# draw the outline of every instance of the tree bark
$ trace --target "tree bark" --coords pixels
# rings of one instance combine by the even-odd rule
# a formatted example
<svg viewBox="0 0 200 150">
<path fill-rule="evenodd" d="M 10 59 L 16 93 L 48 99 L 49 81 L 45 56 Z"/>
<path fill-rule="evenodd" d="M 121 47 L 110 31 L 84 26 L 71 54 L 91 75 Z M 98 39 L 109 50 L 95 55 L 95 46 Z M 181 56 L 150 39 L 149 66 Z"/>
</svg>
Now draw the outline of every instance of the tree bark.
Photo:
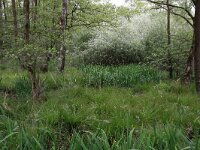
<svg viewBox="0 0 200 150">
<path fill-rule="evenodd" d="M 17 40 L 18 32 L 18 28 L 17 17 L 16 4 L 15 0 L 12 0 L 12 10 L 14 21 L 13 22 L 14 28 L 14 32 L 15 42 Z"/>
<path fill-rule="evenodd" d="M 37 66 L 36 62 L 38 61 L 35 60 L 31 67 L 32 68 L 28 68 L 30 69 L 28 70 L 30 74 L 30 78 L 32 86 L 32 96 L 33 100 L 40 100 L 42 96 L 42 86 L 41 81 L 39 75 L 36 70 L 37 70 Z"/>
<path fill-rule="evenodd" d="M 29 0 L 24 0 L 24 7 L 25 21 L 25 34 L 24 35 L 26 44 L 29 44 L 30 36 L 30 4 Z"/>
<path fill-rule="evenodd" d="M 60 50 L 60 55 L 59 60 L 60 62 L 59 67 L 59 71 L 62 72 L 63 72 L 65 68 L 66 50 L 64 44 L 65 37 L 64 34 L 65 36 L 65 31 L 67 24 L 67 10 L 68 0 L 63 0 L 62 9 L 61 21 L 60 19 L 61 23 L 61 27 L 62 37 L 62 42 Z"/>
<path fill-rule="evenodd" d="M 32 4 L 34 8 L 33 19 L 33 26 L 35 30 L 36 28 L 37 14 L 37 9 L 38 1 L 36 0 L 32 0 L 32 3 L 34 4 Z"/>
<path fill-rule="evenodd" d="M 2 51 L 3 39 L 2 41 L 3 33 L 3 16 L 2 9 L 3 11 L 2 6 L 2 0 L 0 0 L 0 53 Z"/>
<path fill-rule="evenodd" d="M 200 94 L 200 0 L 196 0 L 195 3 L 196 8 L 195 13 L 194 26 L 195 42 L 194 57 L 194 64 L 195 76 L 196 90 L 199 96 Z"/>
<path fill-rule="evenodd" d="M 172 60 L 171 56 L 170 49 L 169 50 L 171 43 L 171 18 L 170 14 L 171 15 L 169 3 L 169 0 L 167 0 L 167 4 L 166 2 L 167 6 L 167 36 L 168 42 L 167 40 L 168 47 L 167 51 L 168 55 L 168 66 L 169 78 L 172 79 L 173 79 L 173 67 Z"/>
<path fill-rule="evenodd" d="M 32 98 L 35 100 L 37 100 L 41 98 L 41 82 L 39 77 L 39 73 L 37 76 L 37 70 L 36 72 L 37 68 L 36 69 L 37 65 L 37 61 L 36 59 L 32 59 L 33 62 L 31 62 L 28 64 L 26 64 L 27 68 L 28 71 L 30 75 L 30 79 L 32 84 Z M 28 0 L 24 0 L 24 6 L 25 22 L 25 31 L 24 35 L 25 43 L 28 44 L 30 43 L 30 1 Z M 24 59 L 28 59 L 30 58 L 26 58 Z"/>
</svg>

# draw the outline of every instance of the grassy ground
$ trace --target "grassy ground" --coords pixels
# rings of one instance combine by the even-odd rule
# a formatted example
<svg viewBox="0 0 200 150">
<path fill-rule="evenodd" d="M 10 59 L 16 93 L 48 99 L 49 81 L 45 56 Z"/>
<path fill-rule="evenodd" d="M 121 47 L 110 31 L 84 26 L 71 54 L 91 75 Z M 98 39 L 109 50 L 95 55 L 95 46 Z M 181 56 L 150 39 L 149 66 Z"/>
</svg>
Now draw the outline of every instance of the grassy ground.
<svg viewBox="0 0 200 150">
<path fill-rule="evenodd" d="M 132 66 L 120 67 L 116 68 L 88 67 L 79 69 L 73 68 L 68 69 L 65 74 L 50 73 L 41 76 L 43 83 L 44 100 L 40 102 L 33 102 L 30 97 L 30 85 L 26 73 L 23 73 L 10 70 L 5 70 L 1 72 L 0 95 L 0 147 L 3 149 L 89 149 L 117 149 L 121 150 L 136 149 L 200 149 L 198 137 L 199 137 L 200 113 L 199 109 L 200 107 L 199 99 L 195 94 L 193 86 L 189 87 L 185 87 L 174 81 L 166 81 L 165 74 L 147 67 L 141 66 L 142 67 Z"/>
</svg>

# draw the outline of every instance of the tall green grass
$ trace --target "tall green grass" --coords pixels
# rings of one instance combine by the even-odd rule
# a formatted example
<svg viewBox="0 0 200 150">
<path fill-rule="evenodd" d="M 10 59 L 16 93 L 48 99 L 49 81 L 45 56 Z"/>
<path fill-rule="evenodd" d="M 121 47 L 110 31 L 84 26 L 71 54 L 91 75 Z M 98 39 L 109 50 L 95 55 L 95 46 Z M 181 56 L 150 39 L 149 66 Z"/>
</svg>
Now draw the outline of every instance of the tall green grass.
<svg viewBox="0 0 200 150">
<path fill-rule="evenodd" d="M 102 130 L 97 131 L 96 133 L 86 132 L 82 135 L 77 133 L 75 133 L 69 146 L 69 149 L 74 150 L 74 149 L 95 150 L 128 150 L 132 149 L 145 150 L 171 150 L 180 149 L 184 150 L 189 149 L 199 149 L 200 147 L 198 137 L 196 140 L 192 141 L 187 138 L 184 134 L 182 130 L 176 127 L 166 125 L 163 129 L 159 128 L 155 128 L 153 133 L 148 130 L 143 128 L 139 130 L 132 129 L 130 132 L 122 133 L 119 135 L 118 139 L 112 138 L 113 137 L 108 137 L 104 131 Z"/>
<path fill-rule="evenodd" d="M 123 150 L 136 149 L 153 150 L 200 149 L 199 144 L 199 127 L 200 123 L 199 110 L 200 106 L 199 99 L 194 93 L 194 86 L 188 87 L 180 85 L 178 82 L 167 81 L 163 81 L 166 77 L 165 73 L 146 66 L 137 66 L 132 65 L 128 66 L 112 67 L 90 66 L 84 67 L 78 70 L 75 68 L 68 69 L 65 74 L 58 74 L 54 72 L 41 75 L 46 101 L 37 102 L 33 102 L 28 95 L 31 91 L 28 91 L 30 85 L 26 73 L 16 74 L 4 72 L 2 76 L 2 87 L 10 89 L 18 95 L 17 97 L 6 97 L 0 94 L 0 149 L 25 149 L 44 150 L 48 149 L 53 150 L 61 149 L 82 150 Z"/>
<path fill-rule="evenodd" d="M 83 84 L 87 86 L 99 87 L 108 86 L 131 87 L 132 87 L 138 84 L 151 83 L 158 83 L 162 80 L 166 78 L 165 73 L 162 72 L 153 68 L 147 66 L 141 65 L 135 66 L 137 65 L 129 65 L 127 66 L 121 66 L 117 67 L 111 66 L 106 67 L 104 66 L 88 66 L 82 67 L 83 75 Z"/>
<path fill-rule="evenodd" d="M 59 149 L 63 150 L 67 149 L 72 150 L 128 150 L 132 149 L 147 150 L 173 150 L 180 149 L 185 150 L 194 149 L 198 149 L 200 148 L 198 135 L 194 136 L 193 140 L 189 139 L 188 138 L 182 129 L 172 125 L 166 125 L 162 127 L 156 127 L 147 129 L 142 127 L 139 129 L 133 129 L 129 131 L 124 130 L 118 133 L 117 136 L 113 136 L 107 135 L 105 131 L 99 129 L 95 132 L 87 131 L 88 130 L 77 131 L 73 130 L 71 134 L 65 131 L 57 132 L 58 130 L 54 128 L 34 125 L 25 126 L 8 118 L 0 116 L 1 122 L 0 145 L 1 149 L 14 149 L 19 150 L 26 149 L 43 150 L 50 149 L 55 150 Z"/>
</svg>

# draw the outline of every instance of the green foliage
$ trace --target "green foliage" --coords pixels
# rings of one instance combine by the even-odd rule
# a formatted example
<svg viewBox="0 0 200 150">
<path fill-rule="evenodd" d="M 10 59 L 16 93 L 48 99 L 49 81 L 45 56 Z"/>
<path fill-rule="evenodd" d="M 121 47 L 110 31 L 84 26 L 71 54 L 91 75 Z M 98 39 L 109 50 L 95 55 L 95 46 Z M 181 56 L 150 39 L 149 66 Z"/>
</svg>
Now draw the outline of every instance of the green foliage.
<svg viewBox="0 0 200 150">
<path fill-rule="evenodd" d="M 147 84 L 128 89 L 126 88 L 114 88 L 114 87 L 98 89 L 77 87 L 77 86 L 64 88 L 57 90 L 50 90 L 47 95 L 48 101 L 37 103 L 30 103 L 30 101 L 24 98 L 19 101 L 14 101 L 11 99 L 2 100 L 0 96 L 0 128 L 1 132 L 0 137 L 0 146 L 6 149 L 20 149 L 24 148 L 29 149 L 114 149 L 153 149 L 194 149 L 199 147 L 198 130 L 200 121 L 198 116 L 199 112 L 199 102 L 191 89 L 182 87 L 177 83 L 162 83 L 154 85 Z M 175 89 L 175 87 L 180 89 L 179 92 L 166 90 L 171 88 Z"/>
<path fill-rule="evenodd" d="M 22 76 L 20 77 L 15 79 L 13 85 L 13 91 L 17 96 L 21 97 L 25 96 L 29 96 L 31 93 L 31 85 L 30 80 L 26 77 L 28 76 Z"/>
<path fill-rule="evenodd" d="M 186 24 L 175 18 L 171 17 L 171 45 L 168 45 L 167 35 L 166 28 L 166 22 L 162 22 L 160 19 L 164 17 L 162 13 L 159 17 L 159 18 L 152 17 L 155 22 L 154 26 L 149 30 L 147 35 L 143 42 L 145 46 L 145 48 L 146 56 L 144 61 L 152 66 L 158 67 L 159 68 L 163 70 L 168 70 L 170 66 L 171 67 L 172 67 L 174 72 L 174 76 L 179 77 L 183 74 L 184 69 L 185 65 L 192 42 L 192 29 L 188 30 L 188 28 L 190 29 L 190 26 Z M 168 62 L 171 61 L 171 63 Z"/>
<path fill-rule="evenodd" d="M 109 4 L 102 3 L 98 0 L 70 0 L 68 6 L 67 25 L 65 31 L 61 30 L 61 20 L 62 2 L 57 0 L 40 1 L 36 8 L 31 2 L 30 9 L 30 26 L 29 41 L 24 39 L 25 26 L 28 27 L 22 5 L 22 1 L 17 1 L 16 6 L 17 13 L 18 33 L 17 37 L 13 36 L 13 14 L 11 2 L 4 0 L 5 6 L 0 23 L 0 59 L 7 56 L 9 63 L 13 63 L 9 71 L 4 63 L 9 64 L 5 58 L 0 65 L 0 149 L 23 149 L 44 150 L 49 149 L 53 150 L 60 149 L 99 149 L 103 150 L 154 149 L 162 150 L 175 149 L 200 149 L 199 142 L 199 128 L 200 124 L 199 109 L 200 105 L 199 98 L 194 93 L 194 86 L 186 87 L 176 82 L 165 80 L 169 57 L 172 61 L 174 70 L 177 74 L 181 74 L 191 43 L 191 29 L 176 17 L 172 18 L 172 44 L 168 46 L 166 37 L 166 23 L 163 18 L 165 12 L 159 11 L 160 15 L 148 14 L 143 11 L 144 5 L 141 1 L 137 0 L 129 8 L 123 7 L 117 8 Z M 46 74 L 39 74 L 41 67 L 51 59 L 57 61 L 61 45 L 66 48 L 67 62 L 76 59 L 79 69 L 69 67 L 61 74 L 53 71 Z M 41 79 L 43 96 L 40 101 L 30 101 L 31 89 L 31 81 L 25 72 L 17 68 L 10 59 L 20 60 L 22 67 L 34 75 L 38 75 Z M 101 66 L 82 66 L 83 63 L 88 64 L 96 64 Z M 187 4 L 179 0 L 180 7 Z M 55 70 L 56 63 L 51 66 L 51 70 Z M 175 7 L 174 12 L 180 12 Z M 147 65 L 133 65 L 138 64 L 149 64 Z M 127 66 L 119 65 L 132 64 Z M 174 4 L 178 2 L 174 0 Z"/>
<path fill-rule="evenodd" d="M 82 67 L 81 69 L 83 72 L 83 84 L 87 86 L 99 87 L 110 86 L 129 87 L 133 87 L 139 84 L 154 83 L 158 83 L 162 80 L 166 78 L 165 77 L 164 73 L 152 68 L 151 67 L 138 65 L 139 66 L 132 65 L 128 65 L 130 66 L 113 67 L 91 66 Z"/>
<path fill-rule="evenodd" d="M 7 98 L 1 92 L 0 97 L 0 147 L 7 149 L 67 149 L 128 149 L 146 149 L 150 148 L 155 149 L 181 149 L 185 148 L 192 149 L 199 147 L 198 133 L 200 121 L 198 116 L 199 114 L 199 105 L 198 98 L 194 93 L 194 87 L 190 88 L 181 85 L 177 82 L 164 82 L 160 80 L 166 77 L 159 71 L 146 66 L 140 66 L 131 65 L 127 66 L 114 67 L 88 66 L 76 70 L 76 68 L 68 68 L 64 74 L 49 73 L 42 75 L 41 78 L 44 85 L 44 90 L 47 101 L 38 102 L 32 102 L 27 95 L 30 84 L 25 73 L 19 73 L 16 75 L 13 70 L 2 73 L 2 84 L 5 88 L 15 90 L 19 96 L 13 97 L 9 92 Z M 92 78 L 99 74 L 106 78 L 103 86 L 99 88 L 84 87 L 80 85 L 83 78 L 90 74 Z M 123 88 L 120 86 L 127 86 L 130 88 Z M 135 82 L 133 85 L 127 81 Z"/>
<path fill-rule="evenodd" d="M 175 149 L 188 149 L 199 148 L 199 143 L 198 145 L 199 140 L 197 138 L 197 141 L 193 143 L 185 136 L 184 135 L 183 131 L 182 131 L 176 127 L 165 125 L 164 129 L 160 128 L 156 129 L 154 133 L 150 133 L 148 130 L 141 128 L 140 133 L 137 138 L 133 136 L 138 132 L 140 132 L 134 129 L 130 131 L 130 132 L 126 134 L 122 134 L 119 140 L 109 138 L 104 131 L 100 130 L 95 133 L 87 132 L 82 135 L 77 133 L 75 133 L 72 139 L 72 144 L 71 144 L 69 149 L 74 149 L 95 150 L 103 149 L 108 150 L 115 150 L 142 149 L 156 149 L 160 150 Z"/>
<path fill-rule="evenodd" d="M 128 19 L 120 18 L 118 22 L 118 26 L 114 28 L 106 28 L 98 30 L 92 32 L 93 36 L 91 38 L 87 38 L 87 32 L 79 37 L 83 37 L 83 48 L 81 45 L 81 41 L 73 43 L 78 46 L 76 47 L 78 52 L 74 55 L 78 55 L 80 56 L 75 58 L 79 60 L 78 64 L 82 62 L 82 59 L 84 64 L 104 65 L 120 65 L 134 63 L 143 63 L 168 71 L 171 66 L 173 69 L 175 78 L 183 74 L 184 68 L 189 51 L 191 46 L 192 36 L 192 30 L 189 25 L 180 20 L 175 17 L 171 16 L 171 46 L 168 45 L 166 30 L 166 21 L 163 20 L 165 14 L 161 12 L 160 14 L 155 16 L 158 12 L 154 12 L 151 14 L 141 14 L 135 15 Z"/>
<path fill-rule="evenodd" d="M 88 64 L 103 65 L 121 65 L 125 64 L 138 63 L 142 61 L 144 56 L 143 54 L 144 52 L 144 47 L 141 42 L 141 40 L 145 34 L 141 35 L 140 31 L 139 26 L 142 26 L 140 20 L 141 22 L 140 17 L 143 17 L 139 15 L 134 17 L 129 22 L 127 19 L 123 18 L 122 19 L 118 21 L 118 25 L 119 26 L 114 29 L 112 28 L 108 28 L 96 31 L 96 36 L 88 42 L 88 48 L 83 52 L 79 55 L 84 58 L 84 63 Z M 135 21 L 136 19 L 139 23 L 136 24 Z"/>
<path fill-rule="evenodd" d="M 118 41 L 112 41 L 114 42 L 110 43 L 109 47 L 105 47 L 101 48 L 100 45 L 93 49 L 88 52 L 89 53 L 84 54 L 84 62 L 85 64 L 102 65 L 122 65 L 134 63 L 139 63 L 142 59 L 142 55 L 139 51 L 139 53 L 135 52 L 138 51 L 133 48 L 134 47 L 130 47 L 130 45 L 128 45 L 122 42 Z M 105 46 L 103 43 L 102 46 L 104 45 Z"/>
</svg>

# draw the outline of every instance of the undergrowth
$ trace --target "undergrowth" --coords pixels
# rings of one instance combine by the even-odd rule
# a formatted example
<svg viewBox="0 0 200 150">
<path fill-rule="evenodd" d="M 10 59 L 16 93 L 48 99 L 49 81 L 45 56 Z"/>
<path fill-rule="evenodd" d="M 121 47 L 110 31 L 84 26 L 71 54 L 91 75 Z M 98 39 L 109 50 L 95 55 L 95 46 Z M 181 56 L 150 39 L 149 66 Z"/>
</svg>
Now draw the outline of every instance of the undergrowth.
<svg viewBox="0 0 200 150">
<path fill-rule="evenodd" d="M 0 95 L 0 147 L 3 149 L 63 149 L 75 149 L 96 150 L 103 149 L 107 150 L 150 149 L 162 150 L 173 149 L 199 149 L 199 133 L 200 129 L 199 106 L 199 98 L 195 95 L 193 86 L 188 87 L 180 85 L 179 82 L 169 81 L 164 80 L 165 74 L 157 74 L 157 70 L 152 72 L 145 68 L 141 69 L 133 66 L 122 67 L 116 68 L 112 67 L 108 68 L 92 67 L 90 67 L 77 70 L 73 68 L 69 69 L 64 74 L 50 73 L 41 75 L 43 86 L 43 91 L 46 97 L 45 101 L 37 102 L 33 102 L 30 97 L 30 84 L 26 73 L 17 74 L 9 73 L 3 74 L 0 86 L 4 89 L 10 89 L 17 96 L 5 96 L 5 90 Z M 106 76 L 103 84 L 95 83 L 99 78 L 92 80 L 94 84 L 90 84 L 84 79 L 92 77 L 93 71 L 98 75 L 98 73 Z M 130 83 L 126 83 L 130 78 L 133 78 Z M 95 88 L 100 86 L 102 88 Z M 114 83 L 115 79 L 117 83 Z"/>
<path fill-rule="evenodd" d="M 83 84 L 87 86 L 99 87 L 108 86 L 130 87 L 132 87 L 138 84 L 153 83 L 158 83 L 166 78 L 166 74 L 160 71 L 150 67 L 138 65 L 139 66 L 133 65 L 129 65 L 127 66 L 117 66 L 119 67 L 109 66 L 106 67 L 102 66 L 87 66 L 80 68 L 83 72 Z"/>
</svg>

